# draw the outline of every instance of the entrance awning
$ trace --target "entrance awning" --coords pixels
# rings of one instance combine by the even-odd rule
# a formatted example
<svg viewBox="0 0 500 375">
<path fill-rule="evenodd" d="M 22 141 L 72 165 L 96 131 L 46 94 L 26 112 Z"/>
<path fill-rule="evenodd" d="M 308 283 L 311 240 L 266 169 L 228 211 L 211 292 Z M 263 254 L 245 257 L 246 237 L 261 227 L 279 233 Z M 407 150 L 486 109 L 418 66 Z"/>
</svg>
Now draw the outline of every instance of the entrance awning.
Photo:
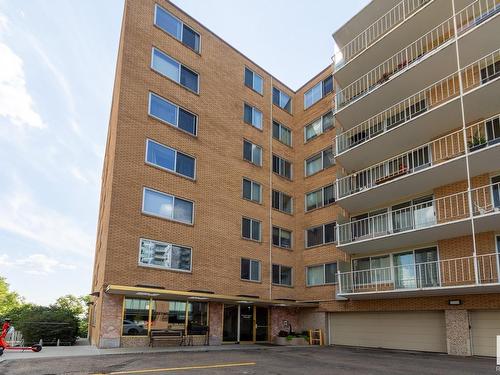
<svg viewBox="0 0 500 375">
<path fill-rule="evenodd" d="M 213 301 L 216 302 L 241 304 L 248 303 L 265 306 L 270 306 L 311 308 L 318 307 L 318 304 L 314 302 L 306 302 L 282 300 L 278 299 L 272 300 L 237 296 L 185 291 L 171 290 L 156 288 L 139 287 L 118 285 L 107 285 L 106 293 L 110 294 L 141 298 L 148 297 L 169 300 Z"/>
</svg>

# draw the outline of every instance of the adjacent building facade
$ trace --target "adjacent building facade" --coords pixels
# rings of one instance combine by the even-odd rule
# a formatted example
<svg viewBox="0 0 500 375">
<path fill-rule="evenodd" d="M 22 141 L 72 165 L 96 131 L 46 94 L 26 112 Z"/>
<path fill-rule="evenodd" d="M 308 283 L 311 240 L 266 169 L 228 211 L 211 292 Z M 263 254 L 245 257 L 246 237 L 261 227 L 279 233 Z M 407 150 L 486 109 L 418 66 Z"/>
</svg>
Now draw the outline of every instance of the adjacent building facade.
<svg viewBox="0 0 500 375">
<path fill-rule="evenodd" d="M 168 1 L 140 1 L 126 1 L 120 43 L 103 174 L 90 315 L 91 343 L 100 347 L 147 346 L 152 329 L 182 330 L 196 339 L 208 327 L 211 344 L 272 341 L 279 331 L 322 329 L 329 344 L 382 347 L 442 352 L 460 355 L 494 355 L 496 334 L 500 334 L 500 109 L 498 101 L 500 67 L 499 0 L 431 0 L 373 1 L 333 35 L 340 50 L 330 65 L 295 92 Z"/>
</svg>

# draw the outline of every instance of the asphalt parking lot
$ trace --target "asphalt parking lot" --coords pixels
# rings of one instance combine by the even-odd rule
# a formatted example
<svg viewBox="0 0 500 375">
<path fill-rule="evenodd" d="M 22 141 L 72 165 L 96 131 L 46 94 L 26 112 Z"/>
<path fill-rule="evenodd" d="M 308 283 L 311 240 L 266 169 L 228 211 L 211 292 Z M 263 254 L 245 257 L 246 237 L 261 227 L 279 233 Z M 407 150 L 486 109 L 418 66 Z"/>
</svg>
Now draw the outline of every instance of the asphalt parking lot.
<svg viewBox="0 0 500 375">
<path fill-rule="evenodd" d="M 241 349 L 226 351 L 105 355 L 86 357 L 49 358 L 9 360 L 0 363 L 0 374 L 8 375 L 33 374 L 41 375 L 66 374 L 98 374 L 121 375 L 132 374 L 136 375 L 145 374 L 245 374 L 249 375 L 266 374 L 307 375 L 326 374 L 382 374 L 387 375 L 406 374 L 496 374 L 496 360 L 492 358 L 469 357 L 465 358 L 445 355 L 340 347 L 321 347 L 301 348 L 269 347 L 256 350 L 246 350 L 243 346 Z"/>
</svg>

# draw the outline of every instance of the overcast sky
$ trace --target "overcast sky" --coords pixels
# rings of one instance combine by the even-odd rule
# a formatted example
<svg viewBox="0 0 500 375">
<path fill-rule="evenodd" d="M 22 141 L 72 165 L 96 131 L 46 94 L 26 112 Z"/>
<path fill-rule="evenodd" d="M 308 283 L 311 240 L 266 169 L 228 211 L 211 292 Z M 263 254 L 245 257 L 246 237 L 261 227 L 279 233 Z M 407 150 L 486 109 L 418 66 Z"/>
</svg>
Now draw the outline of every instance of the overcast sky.
<svg viewBox="0 0 500 375">
<path fill-rule="evenodd" d="M 43 304 L 52 303 L 57 297 L 68 293 L 82 295 L 90 292 L 100 189 L 100 183 L 123 5 L 123 0 L 0 0 L 0 276 L 6 277 L 12 288 L 32 302 Z M 177 5 L 293 89 L 298 88 L 331 62 L 334 46 L 331 34 L 365 5 L 369 0 L 251 0 L 174 0 Z"/>
</svg>

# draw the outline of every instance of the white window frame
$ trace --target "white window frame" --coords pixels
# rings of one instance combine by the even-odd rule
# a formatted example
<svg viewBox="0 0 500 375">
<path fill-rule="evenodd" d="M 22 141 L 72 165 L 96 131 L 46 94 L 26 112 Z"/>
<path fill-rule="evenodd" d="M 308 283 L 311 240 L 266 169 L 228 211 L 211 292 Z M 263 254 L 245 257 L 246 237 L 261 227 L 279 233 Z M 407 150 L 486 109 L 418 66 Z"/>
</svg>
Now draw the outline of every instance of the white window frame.
<svg viewBox="0 0 500 375">
<path fill-rule="evenodd" d="M 242 239 L 257 242 L 262 242 L 262 221 L 245 216 L 242 216 L 241 223 L 240 233 Z M 244 237 L 243 234 L 243 220 L 245 219 L 250 220 L 250 238 Z M 260 223 L 259 224 L 259 239 L 257 240 L 252 238 L 253 228 L 254 222 Z"/>
<path fill-rule="evenodd" d="M 244 160 L 250 163 L 259 167 L 262 167 L 263 149 L 262 147 L 246 139 L 243 139 L 243 147 L 242 154 L 243 160 Z M 251 160 L 246 159 L 244 153 L 244 146 L 245 142 L 249 143 L 252 147 L 252 153 Z M 260 149 L 260 158 L 259 163 L 256 163 L 253 161 L 254 157 L 254 147 Z"/>
<path fill-rule="evenodd" d="M 182 87 L 189 91 L 194 93 L 199 94 L 200 88 L 200 75 L 198 72 L 175 59 L 169 55 L 158 48 L 153 46 L 152 48 L 150 68 L 157 73 L 163 77 L 170 80 L 175 82 Z M 155 68 L 154 69 L 153 62 L 155 50 L 164 55 L 178 64 L 177 74 L 177 78 L 173 79 L 169 77 Z M 182 67 L 183 67 L 191 71 L 197 75 L 197 92 L 188 87 L 181 84 L 181 75 Z"/>
<path fill-rule="evenodd" d="M 181 131 L 194 137 L 197 137 L 198 131 L 198 116 L 192 112 L 184 108 L 179 106 L 172 102 L 157 94 L 153 92 L 149 91 L 148 102 L 148 115 L 153 118 L 163 123 L 173 127 Z M 152 114 L 151 111 L 151 96 L 155 96 L 160 99 L 170 104 L 176 108 L 176 124 L 173 124 Z M 180 109 L 185 111 L 194 116 L 196 121 L 195 132 L 194 134 L 187 131 L 179 127 L 179 123 Z"/>
<path fill-rule="evenodd" d="M 325 117 L 331 113 L 332 113 L 332 111 L 328 111 L 320 117 L 309 123 L 308 125 L 304 126 L 304 143 L 307 143 L 317 138 L 326 132 L 325 129 L 324 121 Z M 321 120 L 321 133 L 318 134 L 311 137 L 312 138 L 307 138 L 307 129 L 319 119 Z M 335 128 L 335 118 L 334 116 L 332 120 L 333 122 L 332 126 L 327 130 L 331 130 Z"/>
<path fill-rule="evenodd" d="M 320 172 L 336 165 L 335 159 L 333 163 L 333 164 L 326 168 L 324 166 L 324 153 L 329 150 L 331 149 L 332 150 L 332 154 L 334 155 L 334 151 L 332 146 L 331 146 L 327 148 L 326 148 L 315 154 L 309 157 L 305 160 L 304 169 L 304 174 L 307 178 L 308 177 L 312 176 Z M 308 174 L 307 169 L 308 162 L 312 159 L 317 157 L 319 154 L 321 157 L 321 169 L 311 174 Z"/>
<path fill-rule="evenodd" d="M 279 172 L 272 171 L 276 174 L 279 176 L 288 180 L 292 180 L 293 178 L 293 163 L 288 160 L 283 158 L 276 154 L 272 154 L 272 158 L 273 157 L 273 156 L 278 158 L 280 162 L 279 163 Z M 290 177 L 288 177 L 282 174 L 282 162 L 289 163 L 290 167 Z M 272 159 L 271 158 L 271 161 L 272 163 Z"/>
<path fill-rule="evenodd" d="M 182 44 L 198 54 L 201 54 L 201 47 L 202 41 L 201 34 L 197 30 L 190 26 L 186 24 L 181 20 L 163 7 L 158 4 L 155 4 L 153 24 L 161 30 L 170 36 L 182 43 Z M 167 13 L 173 18 L 179 21 L 181 25 L 180 39 L 170 33 L 157 24 L 156 20 L 157 18 L 157 8 L 160 8 Z M 188 27 L 190 29 L 198 35 L 199 42 L 199 46 L 198 50 L 192 48 L 188 45 L 183 42 L 184 26 Z"/>
<path fill-rule="evenodd" d="M 324 85 L 323 84 L 324 81 L 331 77 L 332 76 L 328 76 L 320 81 L 304 93 L 304 110 L 305 110 L 311 107 L 325 97 L 325 94 L 323 88 Z M 318 86 L 319 84 L 320 88 L 320 92 L 321 92 L 320 96 L 317 100 L 313 102 L 308 106 L 306 106 L 306 95 Z M 334 92 L 334 87 L 333 87 L 331 92 L 329 94 Z M 332 84 L 333 86 L 333 82 L 332 80 Z M 333 81 L 333 76 L 332 79 Z"/>
<path fill-rule="evenodd" d="M 290 266 L 279 264 L 273 263 L 271 266 L 271 279 L 272 285 L 279 286 L 289 287 L 293 287 L 294 285 L 294 271 L 292 266 Z M 290 284 L 286 284 L 282 283 L 281 271 L 282 267 L 289 268 L 290 270 Z M 273 279 L 273 275 L 272 274 L 274 265 L 279 267 L 279 283 L 275 283 L 272 279 Z"/>
<path fill-rule="evenodd" d="M 331 205 L 335 204 L 336 200 L 337 200 L 336 195 L 336 189 L 335 182 L 331 183 L 333 184 L 329 184 L 322 187 L 313 191 L 312 191 L 305 193 L 304 198 L 304 204 L 305 212 L 309 212 L 318 209 L 330 206 Z M 318 193 L 316 192 L 321 191 L 321 204 L 317 207 L 311 209 L 307 209 L 307 197 L 309 194 Z M 325 193 L 324 193 L 326 188 L 331 187 L 329 186 L 333 187 L 335 202 L 327 204 L 325 204 Z"/>
<path fill-rule="evenodd" d="M 292 97 L 284 92 L 278 88 L 274 86 L 273 85 L 273 90 L 276 89 L 279 93 L 279 104 L 275 104 L 273 100 L 273 105 L 277 105 L 278 107 L 286 112 L 291 114 L 292 112 Z M 282 95 L 285 95 L 289 98 L 290 102 L 290 108 L 289 112 L 283 105 L 282 107 Z"/>
<path fill-rule="evenodd" d="M 147 187 L 143 187 L 142 204 L 141 212 L 146 215 L 163 219 L 192 226 L 195 220 L 195 202 L 191 200 L 180 197 L 177 197 L 171 194 L 166 193 L 152 188 Z M 146 211 L 144 207 L 145 201 L 146 190 L 152 191 L 160 194 L 166 196 L 173 198 L 173 206 L 172 217 L 170 218 Z M 180 199 L 192 203 L 192 218 L 191 222 L 182 221 L 175 219 L 173 214 L 175 209 L 175 203 L 176 199 Z"/>
<path fill-rule="evenodd" d="M 244 281 L 255 282 L 260 283 L 262 279 L 262 266 L 261 261 L 255 259 L 247 258 L 242 257 L 241 259 L 240 257 L 240 280 Z M 241 277 L 242 263 L 243 260 L 248 260 L 249 262 L 249 279 L 245 279 Z M 258 264 L 259 269 L 258 270 L 259 277 L 258 280 L 255 280 L 251 279 L 252 271 L 252 264 L 256 264 L 254 263 Z"/>
<path fill-rule="evenodd" d="M 258 93 L 262 95 L 263 95 L 264 85 L 264 80 L 262 76 L 258 74 L 247 66 L 245 66 L 244 69 L 244 84 L 245 82 L 245 76 L 246 70 L 250 71 L 252 74 L 252 87 L 250 87 L 245 84 L 245 86 Z M 262 83 L 262 90 L 260 91 L 256 90 L 255 87 L 255 76 L 259 77 Z"/>
<path fill-rule="evenodd" d="M 337 285 L 338 283 L 338 274 L 337 276 L 338 270 L 338 263 L 336 260 L 335 262 L 331 262 L 320 264 L 306 266 L 306 272 L 305 279 L 307 288 L 308 287 L 320 286 L 331 285 Z M 308 279 L 308 274 L 309 268 L 313 268 L 314 267 L 322 267 L 323 269 L 323 283 L 317 284 L 309 284 Z M 336 277 L 337 281 L 327 283 L 326 280 L 326 266 L 332 264 L 337 264 L 336 269 L 337 267 Z"/>
<path fill-rule="evenodd" d="M 171 147 L 165 145 L 159 142 L 153 140 L 147 137 L 146 142 L 145 163 L 149 165 L 179 176 L 186 178 L 190 180 L 196 180 L 196 158 L 193 156 L 177 150 Z M 175 156 L 174 161 L 174 169 L 172 170 L 152 162 L 148 161 L 148 157 L 149 143 L 151 142 L 170 150 L 173 151 Z M 194 175 L 193 177 L 182 174 L 176 171 L 177 163 L 177 156 L 179 153 L 193 159 L 194 161 Z"/>
<path fill-rule="evenodd" d="M 274 244 L 272 236 L 272 232 L 271 235 L 271 242 L 274 247 L 276 247 L 288 250 L 292 250 L 293 246 L 293 231 L 276 226 L 273 225 L 272 228 L 273 231 L 275 228 L 279 230 L 279 243 L 278 245 Z M 286 247 L 281 245 L 281 232 L 284 231 L 291 233 L 290 234 L 290 247 Z"/>
<path fill-rule="evenodd" d="M 275 120 L 273 120 L 273 126 L 275 124 L 279 126 L 279 138 L 274 137 L 274 133 L 273 135 L 273 139 L 275 139 L 287 146 L 292 147 L 293 143 L 293 133 L 291 129 L 283 125 L 279 122 Z M 290 132 L 290 144 L 288 144 L 282 140 L 282 129 L 284 129 Z"/>
<path fill-rule="evenodd" d="M 248 201 L 261 204 L 262 202 L 262 185 L 259 183 L 246 177 L 243 177 L 242 180 L 242 198 Z M 251 183 L 251 197 L 250 199 L 245 197 L 244 194 L 244 182 L 245 180 Z M 254 199 L 253 198 L 253 187 L 254 185 L 258 185 L 259 187 L 259 199 L 258 201 Z"/>
<path fill-rule="evenodd" d="M 294 207 L 293 196 L 278 190 L 274 189 L 272 189 L 272 194 L 273 196 L 275 192 L 279 194 L 279 199 L 278 204 L 279 208 L 277 209 L 274 207 L 271 207 L 274 209 L 284 213 L 287 214 L 293 215 L 294 209 Z M 291 205 L 291 211 L 289 212 L 286 211 L 282 208 L 284 207 L 283 202 L 283 195 L 287 195 L 290 199 Z M 272 206 L 272 202 L 271 201 L 271 206 Z"/>
<path fill-rule="evenodd" d="M 192 247 L 183 245 L 149 239 L 150 238 L 141 237 L 139 240 L 138 266 L 143 267 L 158 269 L 170 271 L 188 273 L 192 273 L 193 257 L 193 252 Z M 142 241 L 150 241 L 162 245 L 168 245 L 175 246 L 188 249 L 190 250 L 191 257 L 190 262 L 190 266 L 189 270 L 185 270 L 174 268 L 163 267 L 161 266 L 141 263 L 141 245 Z"/>
<path fill-rule="evenodd" d="M 337 223 L 336 221 L 332 221 L 326 223 L 309 227 L 305 229 L 305 233 L 304 244 L 305 248 L 308 249 L 326 245 L 335 244 L 338 242 L 337 233 Z M 316 244 L 311 246 L 308 246 L 308 238 L 307 234 L 308 230 L 314 229 L 320 227 L 324 228 L 323 229 L 322 241 L 320 244 Z M 326 235 L 325 226 L 330 225 L 330 224 L 334 224 L 334 241 L 330 242 L 326 242 Z"/>
<path fill-rule="evenodd" d="M 262 131 L 263 129 L 263 115 L 262 111 L 261 111 L 252 105 L 248 103 L 245 102 L 244 105 L 243 117 L 243 121 L 247 124 L 257 129 Z M 251 122 L 247 122 L 245 119 L 245 106 L 247 106 L 251 108 L 252 110 L 252 115 Z M 260 114 L 261 121 L 260 125 L 258 125 L 254 124 L 255 116 L 255 112 L 259 112 Z"/>
</svg>

